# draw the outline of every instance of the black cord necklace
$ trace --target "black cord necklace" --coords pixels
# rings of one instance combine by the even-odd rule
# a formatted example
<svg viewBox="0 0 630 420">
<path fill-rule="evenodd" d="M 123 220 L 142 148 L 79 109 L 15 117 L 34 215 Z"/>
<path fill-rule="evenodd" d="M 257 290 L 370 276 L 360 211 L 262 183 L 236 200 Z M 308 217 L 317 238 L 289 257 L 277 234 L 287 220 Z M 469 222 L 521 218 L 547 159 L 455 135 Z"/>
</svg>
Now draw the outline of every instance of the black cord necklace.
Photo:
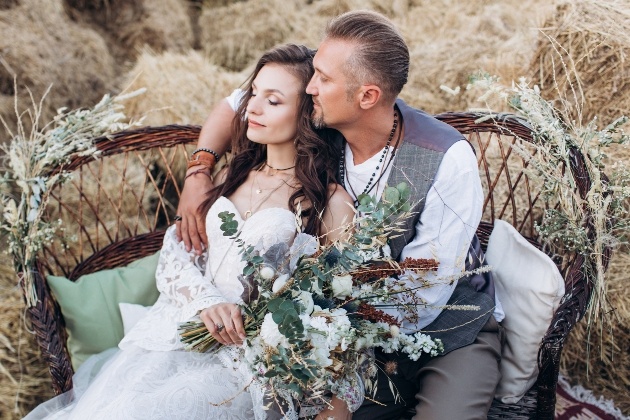
<svg viewBox="0 0 630 420">
<path fill-rule="evenodd" d="M 371 192 L 379 182 L 385 172 L 385 170 L 391 163 L 395 155 L 396 149 L 400 140 L 400 132 L 390 158 L 382 169 L 378 177 L 374 182 L 375 173 L 380 169 L 389 150 L 390 145 L 398 125 L 398 112 L 394 109 L 394 120 L 392 129 L 377 165 L 362 193 L 357 195 L 349 181 L 348 185 L 355 198 L 355 206 L 357 203 L 358 196 Z M 345 147 L 346 143 L 344 139 L 342 146 L 339 164 L 339 169 L 341 185 L 345 187 L 345 181 L 347 169 L 345 162 Z"/>
<path fill-rule="evenodd" d="M 270 165 L 266 162 L 263 164 L 273 170 L 278 171 L 284 171 L 289 170 L 295 168 L 295 165 L 285 168 L 276 168 Z"/>
</svg>

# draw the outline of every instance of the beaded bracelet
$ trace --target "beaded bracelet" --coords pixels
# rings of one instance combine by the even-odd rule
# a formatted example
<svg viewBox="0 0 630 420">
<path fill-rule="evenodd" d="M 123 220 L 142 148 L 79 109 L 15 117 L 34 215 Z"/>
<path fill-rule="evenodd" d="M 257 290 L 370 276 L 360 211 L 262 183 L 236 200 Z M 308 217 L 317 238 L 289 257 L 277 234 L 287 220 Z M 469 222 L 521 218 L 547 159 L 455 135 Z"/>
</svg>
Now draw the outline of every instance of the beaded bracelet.
<svg viewBox="0 0 630 420">
<path fill-rule="evenodd" d="M 197 153 L 204 152 L 209 153 L 213 155 L 217 163 L 220 159 L 220 155 L 218 153 L 211 149 L 207 148 L 197 148 L 192 152 L 191 157 L 192 159 Z"/>
<path fill-rule="evenodd" d="M 214 182 L 212 175 L 209 173 L 209 169 L 204 167 L 191 172 L 187 174 L 186 173 L 185 180 L 186 180 L 190 177 L 195 175 L 201 173 L 205 175 L 209 178 L 211 182 Z"/>
</svg>

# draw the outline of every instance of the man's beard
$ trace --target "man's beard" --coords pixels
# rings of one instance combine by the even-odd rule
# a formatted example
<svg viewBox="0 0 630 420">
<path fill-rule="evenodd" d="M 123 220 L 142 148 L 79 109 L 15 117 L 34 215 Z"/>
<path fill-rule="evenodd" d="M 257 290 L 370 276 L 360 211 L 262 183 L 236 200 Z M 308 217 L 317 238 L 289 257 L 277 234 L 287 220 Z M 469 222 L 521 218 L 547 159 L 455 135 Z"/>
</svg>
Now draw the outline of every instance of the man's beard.
<svg viewBox="0 0 630 420">
<path fill-rule="evenodd" d="M 320 106 L 320 111 L 318 114 L 316 109 L 313 109 L 313 111 L 311 117 L 311 121 L 313 125 L 316 129 L 322 129 L 327 127 L 327 126 L 324 120 L 324 114 Z"/>
</svg>

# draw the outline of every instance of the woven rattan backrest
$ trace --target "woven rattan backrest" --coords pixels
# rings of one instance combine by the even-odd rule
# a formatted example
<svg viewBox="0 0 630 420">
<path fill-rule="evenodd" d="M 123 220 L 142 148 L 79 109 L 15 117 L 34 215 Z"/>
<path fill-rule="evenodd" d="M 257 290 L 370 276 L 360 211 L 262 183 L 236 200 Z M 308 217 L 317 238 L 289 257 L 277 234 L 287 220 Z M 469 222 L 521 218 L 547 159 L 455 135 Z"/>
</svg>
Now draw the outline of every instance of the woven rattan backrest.
<svg viewBox="0 0 630 420">
<path fill-rule="evenodd" d="M 61 221 L 61 226 L 51 244 L 44 249 L 39 259 L 40 269 L 74 279 L 87 272 L 124 265 L 136 259 L 156 251 L 162 243 L 159 236 L 153 239 L 152 232 L 160 231 L 172 223 L 178 201 L 188 156 L 199 135 L 199 128 L 190 126 L 168 126 L 164 127 L 151 127 L 119 133 L 109 138 L 96 139 L 97 148 L 102 152 L 98 160 L 90 156 L 73 159 L 65 168 L 73 174 L 71 179 L 51 192 L 47 216 L 48 220 Z"/>
<path fill-rule="evenodd" d="M 535 239 L 537 235 L 533 223 L 541 216 L 544 209 L 540 196 L 540 189 L 535 187 L 534 183 L 526 173 L 527 162 L 510 147 L 516 143 L 527 149 L 531 141 L 531 132 L 525 123 L 511 115 L 504 114 L 491 119 L 483 119 L 484 114 L 468 113 L 448 113 L 438 115 L 438 118 L 454 127 L 464 134 L 475 148 L 479 166 L 479 171 L 485 194 L 482 220 L 487 223 L 492 223 L 496 218 L 508 221 L 528 239 Z"/>
<path fill-rule="evenodd" d="M 102 154 L 98 160 L 88 157 L 74 159 L 66 169 L 73 171 L 73 179 L 51 193 L 49 220 L 62 220 L 63 228 L 50 246 L 45 248 L 39 263 L 46 272 L 65 275 L 74 278 L 91 271 L 119 266 L 156 251 L 159 247 L 159 232 L 156 240 L 150 233 L 161 231 L 171 223 L 179 196 L 187 155 L 198 136 L 199 128 L 190 126 L 151 127 L 120 133 L 109 139 L 98 139 L 96 143 Z M 540 196 L 540 191 L 525 172 L 527 163 L 510 148 L 515 141 L 526 145 L 531 139 L 531 133 L 525 122 L 507 114 L 493 119 L 478 121 L 484 115 L 472 113 L 445 113 L 437 117 L 464 133 L 476 150 L 482 184 L 485 192 L 482 223 L 478 230 L 481 241 L 485 246 L 495 219 L 504 219 L 514 226 L 534 244 L 537 237 L 534 225 L 544 209 Z"/>
</svg>

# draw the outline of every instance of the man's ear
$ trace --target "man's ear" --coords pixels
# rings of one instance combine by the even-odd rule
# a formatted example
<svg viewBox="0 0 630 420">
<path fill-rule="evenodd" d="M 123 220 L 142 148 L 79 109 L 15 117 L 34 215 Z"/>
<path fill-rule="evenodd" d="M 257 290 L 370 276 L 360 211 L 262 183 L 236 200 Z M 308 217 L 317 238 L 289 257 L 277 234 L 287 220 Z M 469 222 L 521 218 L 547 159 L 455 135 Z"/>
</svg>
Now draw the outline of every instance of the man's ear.
<svg viewBox="0 0 630 420">
<path fill-rule="evenodd" d="M 359 104 L 362 109 L 369 109 L 373 107 L 378 103 L 382 96 L 381 88 L 375 85 L 363 85 L 360 90 Z"/>
</svg>

